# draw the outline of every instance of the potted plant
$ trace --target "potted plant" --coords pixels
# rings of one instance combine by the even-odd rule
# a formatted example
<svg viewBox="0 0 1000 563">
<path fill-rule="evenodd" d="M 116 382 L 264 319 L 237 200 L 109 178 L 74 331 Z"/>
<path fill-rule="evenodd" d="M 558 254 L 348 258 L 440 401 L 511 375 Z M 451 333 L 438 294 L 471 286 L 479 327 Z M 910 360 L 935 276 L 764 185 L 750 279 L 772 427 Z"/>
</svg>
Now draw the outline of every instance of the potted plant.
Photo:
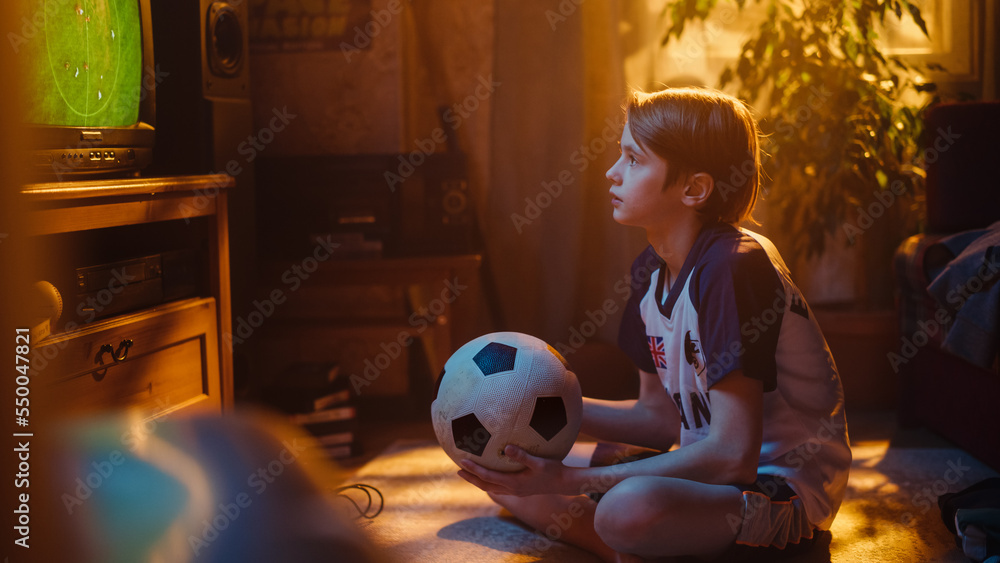
<svg viewBox="0 0 1000 563">
<path fill-rule="evenodd" d="M 928 30 L 918 8 L 905 0 L 854 0 L 845 3 L 826 0 L 755 0 L 766 3 L 767 16 L 743 46 L 737 60 L 725 69 L 718 81 L 721 89 L 735 83 L 737 96 L 750 102 L 758 110 L 765 154 L 767 224 L 780 226 L 772 235 L 791 263 L 799 263 L 824 253 L 832 239 L 860 246 L 866 264 L 859 282 L 857 305 L 865 310 L 891 307 L 891 288 L 882 282 L 889 274 L 893 249 L 922 225 L 923 176 L 918 141 L 922 131 L 921 111 L 931 102 L 935 84 L 923 81 L 914 67 L 898 57 L 887 55 L 878 35 L 887 17 L 912 19 L 926 36 Z M 671 22 L 662 42 L 679 39 L 689 21 L 707 19 L 720 0 L 675 0 L 665 6 Z M 747 0 L 733 0 L 742 11 Z"/>
<path fill-rule="evenodd" d="M 934 99 L 935 84 L 924 81 L 912 64 L 887 54 L 878 34 L 888 18 L 911 19 L 926 36 L 927 27 L 917 6 L 905 0 L 754 0 L 765 7 L 767 16 L 743 44 L 737 59 L 722 72 L 718 84 L 755 106 L 763 135 L 765 182 L 765 226 L 795 272 L 831 249 L 831 244 L 847 244 L 857 260 L 851 314 L 835 313 L 819 319 L 835 353 L 844 350 L 837 361 L 854 367 L 872 366 L 879 371 L 886 365 L 884 348 L 894 349 L 898 341 L 893 303 L 892 256 L 900 241 L 919 230 L 923 221 L 923 174 L 919 142 L 922 131 L 922 112 Z M 663 39 L 664 45 L 680 39 L 687 23 L 708 18 L 720 0 L 673 0 L 663 8 L 671 21 Z M 860 346 L 874 347 L 873 354 L 859 358 Z M 742 12 L 747 0 L 733 0 Z M 880 378 L 862 375 L 866 385 Z M 839 342 L 838 333 L 854 340 Z M 871 399 L 874 392 L 866 389 L 862 394 Z M 895 393 L 883 385 L 882 395 Z M 927 64 L 925 69 L 944 70 Z"/>
</svg>

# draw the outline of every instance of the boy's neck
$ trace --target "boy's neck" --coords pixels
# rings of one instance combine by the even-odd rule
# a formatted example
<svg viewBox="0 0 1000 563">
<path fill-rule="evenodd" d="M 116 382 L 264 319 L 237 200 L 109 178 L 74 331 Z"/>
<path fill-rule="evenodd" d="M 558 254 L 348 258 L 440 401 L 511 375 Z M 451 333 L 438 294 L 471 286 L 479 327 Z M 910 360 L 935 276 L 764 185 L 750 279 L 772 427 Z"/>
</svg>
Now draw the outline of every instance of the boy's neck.
<svg viewBox="0 0 1000 563">
<path fill-rule="evenodd" d="M 664 260 L 673 278 L 679 274 L 689 253 L 704 225 L 700 217 L 696 216 L 688 216 L 673 224 L 668 226 L 661 231 L 654 231 L 647 229 L 647 239 L 659 257 Z"/>
</svg>

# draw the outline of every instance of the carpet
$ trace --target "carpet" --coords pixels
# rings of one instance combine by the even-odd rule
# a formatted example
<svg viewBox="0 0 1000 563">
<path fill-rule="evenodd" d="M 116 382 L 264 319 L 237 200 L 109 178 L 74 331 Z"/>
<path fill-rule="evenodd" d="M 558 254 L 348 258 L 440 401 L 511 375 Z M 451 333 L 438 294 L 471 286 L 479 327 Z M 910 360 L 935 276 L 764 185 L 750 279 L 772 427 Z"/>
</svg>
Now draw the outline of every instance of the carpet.
<svg viewBox="0 0 1000 563">
<path fill-rule="evenodd" d="M 362 529 L 389 561 L 412 562 L 563 562 L 586 563 L 599 561 L 596 557 L 575 547 L 555 541 L 516 522 L 482 492 L 457 476 L 457 467 L 434 441 L 411 440 L 397 442 L 352 474 L 350 482 L 370 484 L 381 491 L 385 499 L 383 513 L 371 520 L 360 520 Z M 824 534 L 809 553 L 784 560 L 793 563 L 847 562 L 968 562 L 941 521 L 935 498 L 941 494 L 956 491 L 997 473 L 955 447 L 912 447 L 892 445 L 889 439 L 857 441 L 853 443 L 854 460 L 846 497 L 829 534 Z"/>
</svg>

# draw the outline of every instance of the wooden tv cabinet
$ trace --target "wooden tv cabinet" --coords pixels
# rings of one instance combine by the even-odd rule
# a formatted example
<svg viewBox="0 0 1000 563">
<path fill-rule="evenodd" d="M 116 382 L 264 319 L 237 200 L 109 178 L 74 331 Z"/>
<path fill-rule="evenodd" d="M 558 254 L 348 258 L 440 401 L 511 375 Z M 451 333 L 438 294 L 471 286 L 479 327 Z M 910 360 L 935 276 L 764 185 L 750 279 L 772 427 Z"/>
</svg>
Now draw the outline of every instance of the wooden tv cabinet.
<svg viewBox="0 0 1000 563">
<path fill-rule="evenodd" d="M 218 413 L 233 406 L 232 353 L 222 344 L 231 327 L 227 194 L 236 182 L 227 174 L 29 184 L 21 190 L 27 212 L 26 229 L 37 258 L 29 267 L 35 281 L 78 275 L 77 268 L 120 262 L 125 256 L 145 257 L 186 245 L 197 259 L 189 261 L 192 281 L 180 295 L 151 304 L 147 293 L 141 293 L 136 307 L 123 300 L 139 285 L 128 286 L 129 275 L 112 282 L 88 302 L 64 282 L 60 289 L 64 310 L 49 335 L 31 343 L 33 379 L 54 411 L 69 415 L 116 414 L 127 412 L 149 419 L 171 413 L 208 411 Z M 115 314 L 99 314 L 116 308 Z"/>
</svg>

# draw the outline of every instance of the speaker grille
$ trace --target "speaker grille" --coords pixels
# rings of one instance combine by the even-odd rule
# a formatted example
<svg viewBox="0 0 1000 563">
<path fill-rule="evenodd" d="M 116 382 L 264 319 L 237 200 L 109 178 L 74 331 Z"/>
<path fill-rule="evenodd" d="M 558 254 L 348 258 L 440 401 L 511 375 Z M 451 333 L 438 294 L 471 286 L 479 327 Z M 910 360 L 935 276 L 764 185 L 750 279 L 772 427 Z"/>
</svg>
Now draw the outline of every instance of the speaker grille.
<svg viewBox="0 0 1000 563">
<path fill-rule="evenodd" d="M 207 53 L 210 70 L 215 76 L 230 77 L 238 75 L 242 68 L 244 57 L 244 31 L 235 8 L 226 2 L 215 2 L 209 7 L 208 16 L 207 42 L 208 46 Z"/>
</svg>

